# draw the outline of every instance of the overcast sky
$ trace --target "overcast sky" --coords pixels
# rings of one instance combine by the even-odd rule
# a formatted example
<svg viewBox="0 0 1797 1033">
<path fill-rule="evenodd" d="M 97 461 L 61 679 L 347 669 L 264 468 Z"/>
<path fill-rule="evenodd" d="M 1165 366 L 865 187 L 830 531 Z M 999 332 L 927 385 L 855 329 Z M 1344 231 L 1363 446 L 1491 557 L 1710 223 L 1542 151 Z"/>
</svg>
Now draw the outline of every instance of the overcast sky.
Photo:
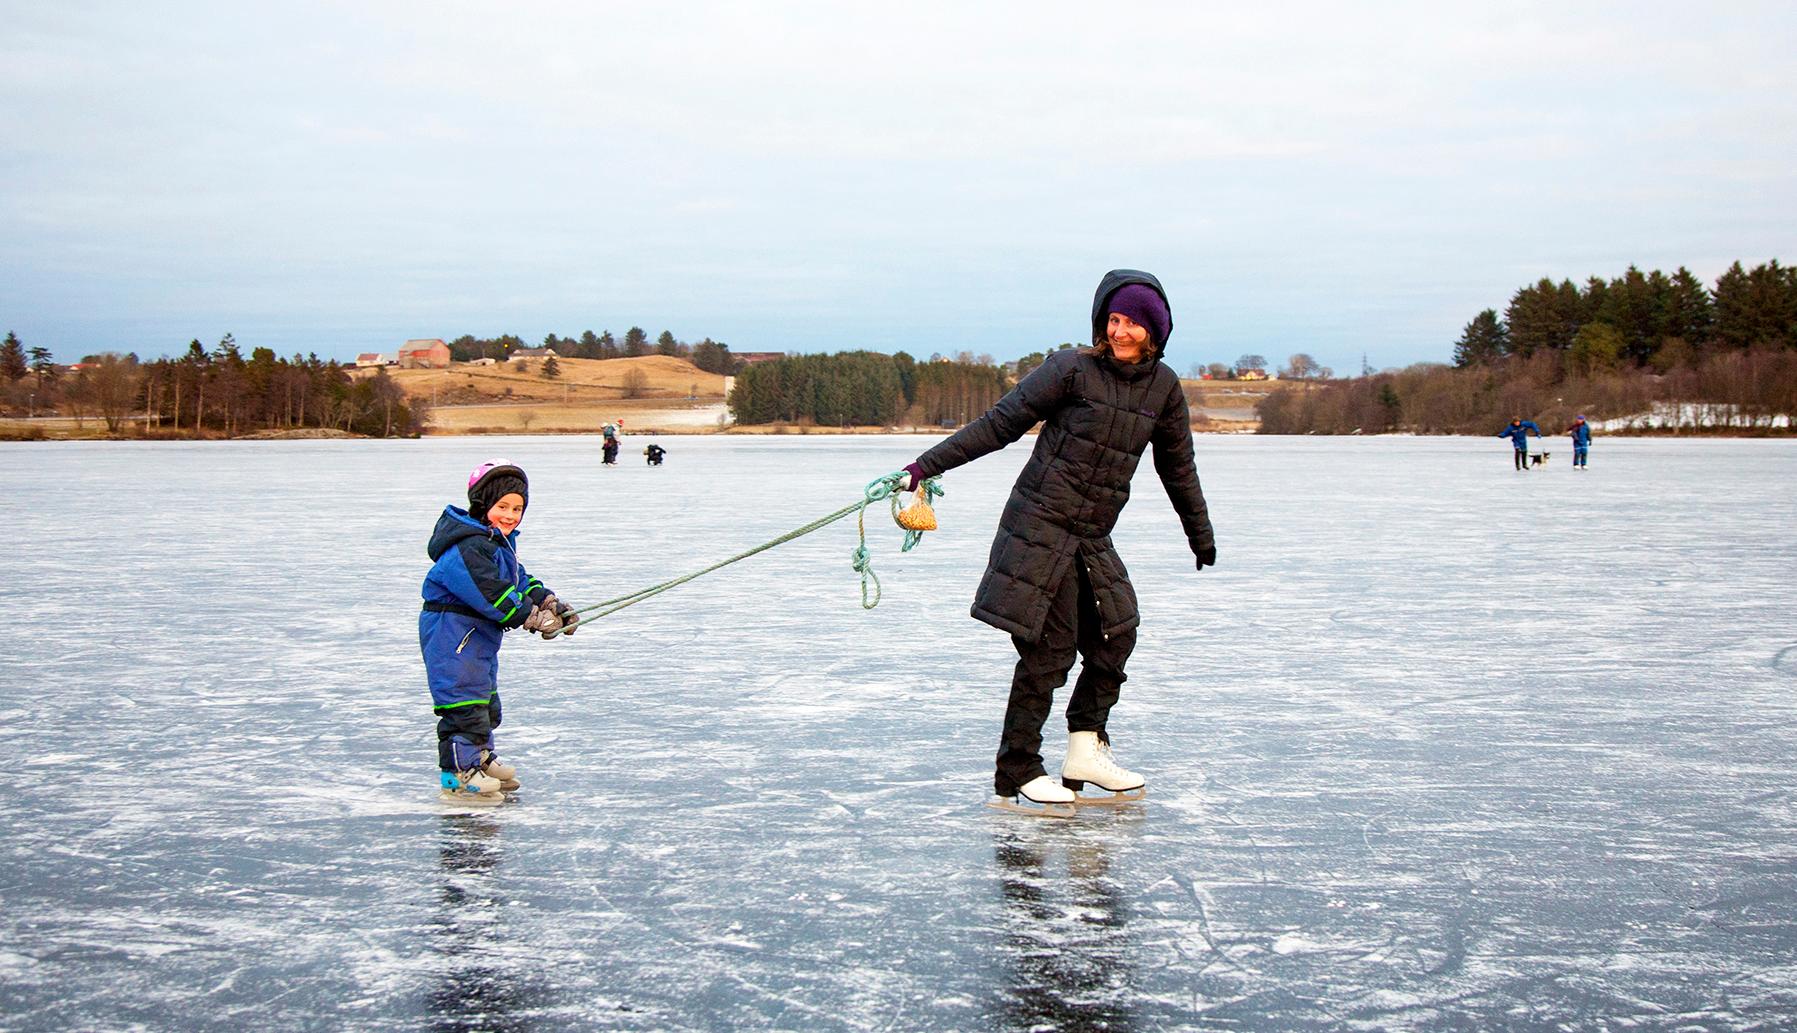
<svg viewBox="0 0 1797 1033">
<path fill-rule="evenodd" d="M 1732 261 L 1797 260 L 1797 3 L 1490 4 L 1471 14 L 1445 4 L 800 4 L 388 3 L 0 3 L 0 324 L 67 361 L 103 349 L 155 356 L 232 332 L 241 344 L 345 358 L 419 337 L 644 329 L 725 341 L 735 350 L 975 351 L 1004 359 L 1085 335 L 1092 287 L 1112 266 L 1147 268 L 1167 284 L 1176 324 L 1168 359 L 1180 369 L 1258 352 L 1277 363 L 1302 350 L 1340 371 L 1446 360 L 1464 323 L 1526 282 L 1685 264 L 1709 283 Z"/>
</svg>

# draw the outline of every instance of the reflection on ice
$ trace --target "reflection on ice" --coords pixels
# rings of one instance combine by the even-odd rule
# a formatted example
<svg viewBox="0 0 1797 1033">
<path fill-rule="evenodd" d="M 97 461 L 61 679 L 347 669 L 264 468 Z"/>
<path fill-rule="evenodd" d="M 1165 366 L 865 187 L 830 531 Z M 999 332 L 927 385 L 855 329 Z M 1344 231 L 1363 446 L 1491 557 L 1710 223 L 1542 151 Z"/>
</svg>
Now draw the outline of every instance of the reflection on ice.
<svg viewBox="0 0 1797 1033">
<path fill-rule="evenodd" d="M 1086 822 L 1096 828 L 993 829 L 994 855 L 1004 907 L 1000 924 L 1005 936 L 1001 950 L 1011 972 L 1002 996 L 1003 1007 L 992 1027 L 1007 1029 L 1090 1029 L 1129 1030 L 1137 1027 L 1128 887 L 1128 873 L 1112 873 L 1112 856 L 1144 818 L 1137 805 L 1113 816 L 1086 815 Z"/>
</svg>

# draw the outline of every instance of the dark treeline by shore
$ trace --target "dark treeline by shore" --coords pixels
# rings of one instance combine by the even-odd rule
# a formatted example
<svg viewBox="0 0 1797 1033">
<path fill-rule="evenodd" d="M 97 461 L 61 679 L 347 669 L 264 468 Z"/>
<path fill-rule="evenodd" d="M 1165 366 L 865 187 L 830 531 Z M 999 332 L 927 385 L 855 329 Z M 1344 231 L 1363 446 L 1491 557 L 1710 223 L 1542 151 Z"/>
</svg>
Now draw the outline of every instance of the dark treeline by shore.
<svg viewBox="0 0 1797 1033">
<path fill-rule="evenodd" d="M 688 359 L 703 371 L 725 375 L 735 374 L 742 363 L 730 354 L 729 345 L 706 338 L 696 343 L 678 341 L 670 331 L 664 330 L 652 343 L 643 328 L 631 326 L 620 340 L 607 330 L 597 333 L 587 329 L 578 337 L 565 337 L 550 333 L 536 347 L 552 348 L 562 358 L 607 359 L 658 354 Z M 517 335 L 505 334 L 494 338 L 477 338 L 467 334 L 448 342 L 452 361 L 465 362 L 483 358 L 504 359 L 517 349 L 528 346 Z"/>
<path fill-rule="evenodd" d="M 375 436 L 415 435 L 423 428 L 427 406 L 409 398 L 382 369 L 371 376 L 352 378 L 344 365 L 312 355 L 281 359 L 269 348 L 256 348 L 246 358 L 229 333 L 210 352 L 195 339 L 181 357 L 141 362 L 136 355 L 92 354 L 65 371 L 41 347 L 25 350 L 13 334 L 0 347 L 0 408 L 28 416 L 60 411 L 78 420 L 103 420 L 109 433 L 119 433 L 128 419 L 139 424 L 144 437 L 232 436 L 261 430 L 327 428 Z"/>
<path fill-rule="evenodd" d="M 823 355 L 804 355 L 750 365 L 739 372 L 727 403 L 738 424 L 794 423 L 827 426 L 960 425 L 982 414 L 1003 395 L 1008 386 L 1005 371 L 988 360 L 963 359 L 919 362 L 905 351 L 892 355 L 860 351 Z"/>
<path fill-rule="evenodd" d="M 1578 414 L 1594 420 L 1655 414 L 1642 425 L 1691 430 L 1768 430 L 1797 420 L 1797 271 L 1774 260 L 1747 270 L 1737 261 L 1708 289 L 1682 266 L 1671 275 L 1632 267 L 1611 281 L 1592 276 L 1583 286 L 1545 279 L 1515 291 L 1502 315 L 1490 308 L 1473 317 L 1454 346 L 1453 365 L 1427 363 L 1347 380 L 1324 381 L 1272 394 L 1258 404 L 1261 434 L 1336 434 L 1392 432 L 1487 434 L 1519 415 L 1556 430 Z"/>
</svg>

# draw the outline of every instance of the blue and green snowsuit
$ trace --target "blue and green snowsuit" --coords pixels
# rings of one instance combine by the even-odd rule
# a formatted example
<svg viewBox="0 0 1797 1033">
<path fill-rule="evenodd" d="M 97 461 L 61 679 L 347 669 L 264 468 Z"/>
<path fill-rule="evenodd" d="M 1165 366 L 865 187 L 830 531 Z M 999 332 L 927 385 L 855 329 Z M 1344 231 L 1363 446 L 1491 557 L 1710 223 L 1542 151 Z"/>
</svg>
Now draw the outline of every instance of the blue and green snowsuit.
<svg viewBox="0 0 1797 1033">
<path fill-rule="evenodd" d="M 522 626 L 532 608 L 552 593 L 543 583 L 528 574 L 516 555 L 516 531 L 509 536 L 469 516 L 464 509 L 451 505 L 440 515 L 427 549 L 434 563 L 422 585 L 423 606 L 419 623 L 420 643 L 438 726 L 440 769 L 451 771 L 476 767 L 481 749 L 493 750 L 492 730 L 502 722 L 497 683 L 497 658 L 503 631 Z"/>
</svg>

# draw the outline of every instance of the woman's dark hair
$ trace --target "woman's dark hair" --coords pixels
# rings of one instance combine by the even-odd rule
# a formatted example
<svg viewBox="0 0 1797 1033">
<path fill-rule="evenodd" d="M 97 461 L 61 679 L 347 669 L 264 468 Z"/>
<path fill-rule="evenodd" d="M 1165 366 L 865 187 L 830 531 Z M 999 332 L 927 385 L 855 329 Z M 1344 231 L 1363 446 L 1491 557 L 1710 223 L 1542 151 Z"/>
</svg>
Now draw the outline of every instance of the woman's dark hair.
<svg viewBox="0 0 1797 1033">
<path fill-rule="evenodd" d="M 1109 337 L 1105 330 L 1095 328 L 1091 345 L 1083 350 L 1087 354 L 1097 357 L 1109 357 L 1111 353 Z M 1164 353 L 1164 347 L 1156 345 L 1151 337 L 1145 348 L 1145 354 L 1158 358 Z"/>
</svg>

